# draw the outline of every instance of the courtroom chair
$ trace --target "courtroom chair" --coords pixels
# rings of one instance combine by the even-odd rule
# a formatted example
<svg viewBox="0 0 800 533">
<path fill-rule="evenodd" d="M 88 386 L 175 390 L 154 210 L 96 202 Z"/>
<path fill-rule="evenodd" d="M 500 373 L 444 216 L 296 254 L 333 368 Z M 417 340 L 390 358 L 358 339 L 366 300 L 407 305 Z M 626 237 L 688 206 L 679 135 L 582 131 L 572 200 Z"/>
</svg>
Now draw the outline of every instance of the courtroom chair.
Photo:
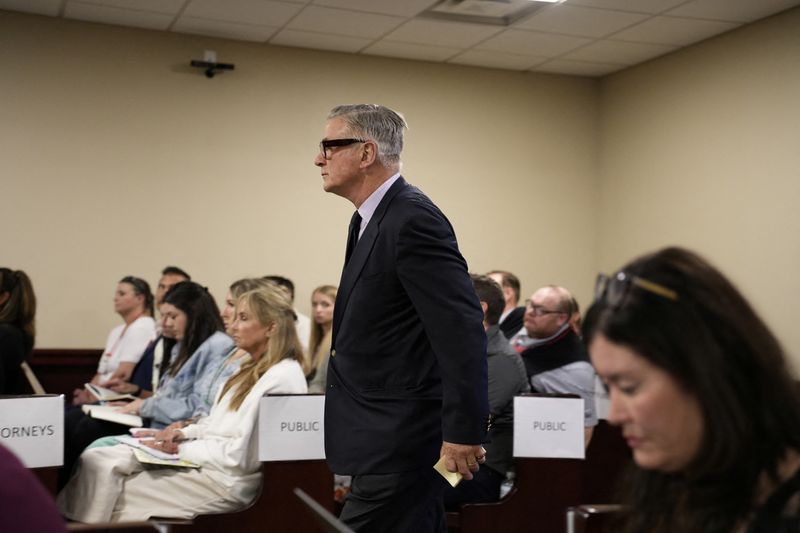
<svg viewBox="0 0 800 533">
<path fill-rule="evenodd" d="M 567 511 L 567 533 L 610 533 L 615 519 L 619 518 L 623 508 L 622 506 L 613 504 L 607 504 L 603 505 L 583 505 L 569 508 Z"/>
</svg>

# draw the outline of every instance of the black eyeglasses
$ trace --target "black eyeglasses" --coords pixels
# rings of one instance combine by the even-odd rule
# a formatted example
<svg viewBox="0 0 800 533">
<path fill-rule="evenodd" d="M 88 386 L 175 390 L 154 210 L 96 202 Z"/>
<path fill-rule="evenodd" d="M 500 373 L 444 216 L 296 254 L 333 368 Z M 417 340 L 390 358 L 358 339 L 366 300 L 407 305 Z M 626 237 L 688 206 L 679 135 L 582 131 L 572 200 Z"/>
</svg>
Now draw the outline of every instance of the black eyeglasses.
<svg viewBox="0 0 800 533">
<path fill-rule="evenodd" d="M 325 159 L 330 159 L 332 155 L 329 150 L 330 148 L 335 147 L 348 146 L 357 143 L 363 143 L 368 141 L 360 139 L 352 138 L 344 138 L 342 139 L 336 139 L 324 140 L 320 142 L 320 153 L 322 153 Z"/>
<path fill-rule="evenodd" d="M 621 304 L 632 286 L 639 288 L 651 293 L 670 300 L 677 301 L 679 298 L 677 292 L 671 289 L 659 284 L 637 276 L 630 275 L 621 271 L 610 277 L 600 272 L 597 277 L 595 287 L 595 301 L 604 303 L 613 307 Z"/>
<path fill-rule="evenodd" d="M 536 305 L 529 299 L 525 301 L 526 309 L 532 310 L 535 316 L 544 316 L 550 314 L 568 314 L 564 311 L 554 310 L 548 309 L 542 306 Z"/>
</svg>

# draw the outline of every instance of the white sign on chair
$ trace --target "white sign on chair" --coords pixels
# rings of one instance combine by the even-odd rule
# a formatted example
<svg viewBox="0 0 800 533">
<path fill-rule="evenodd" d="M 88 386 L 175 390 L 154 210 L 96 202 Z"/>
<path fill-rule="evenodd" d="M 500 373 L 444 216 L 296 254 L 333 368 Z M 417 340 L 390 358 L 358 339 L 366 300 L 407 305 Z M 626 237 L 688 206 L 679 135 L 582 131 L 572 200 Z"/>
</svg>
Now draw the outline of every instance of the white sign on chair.
<svg viewBox="0 0 800 533">
<path fill-rule="evenodd" d="M 17 455 L 28 468 L 59 466 L 63 464 L 64 426 L 64 395 L 0 397 L 0 442 Z"/>
<path fill-rule="evenodd" d="M 263 397 L 260 402 L 258 431 L 259 445 L 259 461 L 268 461 L 316 460 L 325 458 L 324 445 L 324 395 L 278 395 Z"/>
<path fill-rule="evenodd" d="M 514 398 L 514 457 L 562 458 L 577 458 L 581 459 L 585 458 L 584 439 L 584 402 L 582 398 L 539 397 L 534 396 L 519 396 Z"/>
</svg>

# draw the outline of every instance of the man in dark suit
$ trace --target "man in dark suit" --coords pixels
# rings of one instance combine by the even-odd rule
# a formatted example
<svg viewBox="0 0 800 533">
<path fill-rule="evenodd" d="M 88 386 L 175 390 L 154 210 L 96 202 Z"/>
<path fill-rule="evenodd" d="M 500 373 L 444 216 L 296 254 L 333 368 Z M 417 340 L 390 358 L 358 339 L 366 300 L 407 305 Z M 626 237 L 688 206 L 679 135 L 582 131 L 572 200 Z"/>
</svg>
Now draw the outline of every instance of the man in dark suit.
<svg viewBox="0 0 800 533">
<path fill-rule="evenodd" d="M 432 467 L 443 456 L 446 469 L 470 479 L 486 458 L 481 446 L 488 424 L 486 345 L 482 311 L 448 219 L 420 190 L 408 184 L 399 174 L 405 120 L 387 107 L 366 104 L 334 107 L 329 116 L 315 164 L 321 169 L 324 190 L 346 198 L 358 208 L 351 222 L 345 262 L 335 306 L 326 396 L 325 439 L 327 460 L 335 473 L 353 475 L 352 487 L 340 518 L 356 531 L 428 532 L 445 530 L 441 493 L 446 483 Z"/>
</svg>

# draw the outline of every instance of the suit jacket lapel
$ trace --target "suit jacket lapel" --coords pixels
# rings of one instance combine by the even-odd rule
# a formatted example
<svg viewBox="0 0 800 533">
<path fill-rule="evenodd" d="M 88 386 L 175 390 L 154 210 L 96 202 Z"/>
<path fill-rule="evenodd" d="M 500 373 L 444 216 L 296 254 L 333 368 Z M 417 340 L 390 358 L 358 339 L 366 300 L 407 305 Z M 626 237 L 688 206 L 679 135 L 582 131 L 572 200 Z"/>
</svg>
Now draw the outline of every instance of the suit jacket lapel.
<svg viewBox="0 0 800 533">
<path fill-rule="evenodd" d="M 401 175 L 389 189 L 380 202 L 357 244 L 348 263 L 344 267 L 337 294 L 336 304 L 334 310 L 334 316 L 332 338 L 332 346 L 334 346 L 339 327 L 352 291 L 370 255 L 376 240 L 380 232 L 380 224 L 387 211 L 389 205 L 398 192 L 409 185 Z"/>
</svg>

